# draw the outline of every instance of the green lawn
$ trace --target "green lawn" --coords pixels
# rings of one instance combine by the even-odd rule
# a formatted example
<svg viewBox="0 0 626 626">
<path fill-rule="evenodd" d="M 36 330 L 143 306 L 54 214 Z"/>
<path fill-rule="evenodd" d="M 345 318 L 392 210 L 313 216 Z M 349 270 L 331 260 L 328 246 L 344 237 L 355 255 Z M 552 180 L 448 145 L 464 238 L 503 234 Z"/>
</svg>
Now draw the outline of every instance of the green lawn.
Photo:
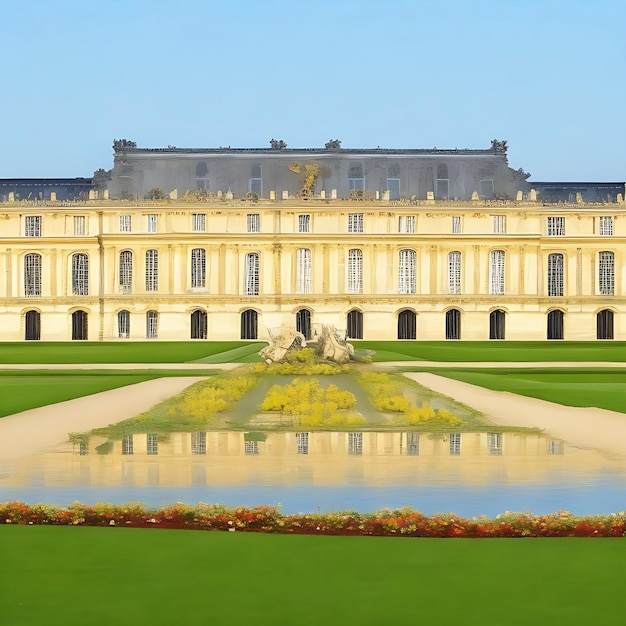
<svg viewBox="0 0 626 626">
<path fill-rule="evenodd" d="M 486 369 L 477 370 L 458 368 L 439 368 L 430 370 L 421 370 L 494 390 L 505 391 L 549 401 L 568 406 L 583 407 L 597 407 L 626 413 L 626 370 L 608 368 L 594 369 L 575 368 L 571 370 L 534 368 L 524 369 Z M 407 371 L 416 371 L 417 368 L 403 368 Z"/>
<path fill-rule="evenodd" d="M 36 624 L 74 626 L 115 624 L 119 626 L 189 624 L 269 624 L 277 626 L 443 624 L 526 626 L 530 624 L 580 625 L 622 623 L 624 606 L 621 568 L 626 557 L 626 539 L 433 539 L 289 536 L 235 533 L 74 527 L 8 526 L 0 526 L 0 601 L 3 623 L 13 626 Z"/>
<path fill-rule="evenodd" d="M 83 371 L 71 370 L 31 370 L 19 371 L 0 370 L 0 417 L 35 408 L 149 380 L 166 376 L 201 376 L 215 374 L 215 370 L 165 370 L 161 371 L 147 370 L 87 370 Z"/>
<path fill-rule="evenodd" d="M 513 341 L 465 341 L 459 342 L 447 341 L 351 341 L 357 350 L 375 350 L 374 361 L 393 361 L 410 360 L 479 362 L 524 361 L 559 361 L 563 362 L 592 361 L 626 362 L 626 342 L 585 342 Z"/>
<path fill-rule="evenodd" d="M 180 363 L 194 361 L 209 363 L 240 362 L 247 362 L 251 360 L 259 360 L 256 354 L 267 342 L 247 342 L 243 341 L 217 342 L 195 341 L 181 342 L 79 342 L 0 342 L 0 363 L 5 364 L 30 363 L 39 364 L 62 363 Z"/>
</svg>

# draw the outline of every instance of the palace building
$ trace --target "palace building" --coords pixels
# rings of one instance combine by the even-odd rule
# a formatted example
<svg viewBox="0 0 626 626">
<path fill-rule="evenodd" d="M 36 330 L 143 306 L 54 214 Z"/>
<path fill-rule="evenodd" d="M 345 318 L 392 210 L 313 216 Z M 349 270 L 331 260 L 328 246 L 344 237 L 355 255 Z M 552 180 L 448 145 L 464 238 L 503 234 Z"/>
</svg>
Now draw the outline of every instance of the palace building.
<svg viewBox="0 0 626 626">
<path fill-rule="evenodd" d="M 90 188 L 76 196 L 41 193 L 28 199 L 10 190 L 0 198 L 0 341 L 43 340 L 210 340 L 267 339 L 269 330 L 286 323 L 311 338 L 320 323 L 333 324 L 354 339 L 461 340 L 626 339 L 626 208 L 622 183 L 530 183 L 526 172 L 509 168 L 506 142 L 494 141 L 487 150 L 348 150 L 331 141 L 324 149 L 288 149 L 279 141 L 268 149 L 140 149 L 131 142 L 116 141 L 113 171 L 87 180 Z"/>
</svg>

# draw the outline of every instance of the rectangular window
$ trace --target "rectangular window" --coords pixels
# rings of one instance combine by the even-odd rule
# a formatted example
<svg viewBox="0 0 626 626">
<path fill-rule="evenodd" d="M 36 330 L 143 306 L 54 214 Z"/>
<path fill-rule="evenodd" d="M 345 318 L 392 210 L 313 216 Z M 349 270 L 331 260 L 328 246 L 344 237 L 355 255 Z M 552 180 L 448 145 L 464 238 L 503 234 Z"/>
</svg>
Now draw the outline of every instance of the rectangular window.
<svg viewBox="0 0 626 626">
<path fill-rule="evenodd" d="M 461 453 L 461 433 L 449 433 L 449 452 L 451 456 L 459 456 Z"/>
<path fill-rule="evenodd" d="M 157 231 L 157 215 L 155 214 L 149 214 L 145 217 L 147 217 L 147 232 L 150 233 L 156 233 Z"/>
<path fill-rule="evenodd" d="M 192 213 L 192 228 L 193 232 L 206 232 L 206 213 Z"/>
<path fill-rule="evenodd" d="M 493 215 L 493 234 L 506 234 L 506 216 L 502 215 Z"/>
<path fill-rule="evenodd" d="M 149 339 L 154 339 L 158 338 L 158 313 L 153 310 L 147 312 L 146 317 L 146 337 Z"/>
<path fill-rule="evenodd" d="M 134 449 L 133 434 L 123 436 L 122 442 L 122 455 L 131 455 L 134 453 Z"/>
<path fill-rule="evenodd" d="M 398 233 L 414 234 L 416 230 L 416 216 L 412 215 L 405 216 L 399 216 L 398 229 Z"/>
<path fill-rule="evenodd" d="M 41 255 L 35 253 L 31 253 L 24 256 L 24 292 L 25 296 L 41 296 L 42 274 L 42 259 Z"/>
<path fill-rule="evenodd" d="M 458 251 L 448 253 L 448 281 L 449 293 L 457 295 L 461 294 L 461 253 Z"/>
<path fill-rule="evenodd" d="M 158 291 L 158 250 L 147 250 L 145 258 L 146 263 L 145 270 L 145 290 L 151 292 Z"/>
<path fill-rule="evenodd" d="M 86 220 L 85 216 L 73 216 L 73 224 L 74 236 L 86 236 Z"/>
<path fill-rule="evenodd" d="M 352 213 L 348 215 L 348 233 L 364 233 L 364 217 L 362 213 Z"/>
<path fill-rule="evenodd" d="M 565 236 L 565 226 L 564 217 L 547 217 L 547 236 Z"/>
<path fill-rule="evenodd" d="M 387 178 L 387 189 L 389 192 L 389 199 L 393 201 L 394 200 L 400 200 L 401 195 L 400 194 L 400 178 Z"/>
<path fill-rule="evenodd" d="M 192 455 L 207 455 L 207 441 L 206 432 L 191 432 L 191 451 Z"/>
<path fill-rule="evenodd" d="M 363 449 L 363 432 L 348 432 L 348 455 L 362 455 Z"/>
<path fill-rule="evenodd" d="M 459 216 L 452 216 L 452 233 L 455 234 L 461 234 L 462 230 L 461 225 L 461 217 Z"/>
<path fill-rule="evenodd" d="M 258 455 L 259 453 L 258 441 L 244 441 L 244 455 Z"/>
<path fill-rule="evenodd" d="M 416 268 L 416 251 L 409 249 L 405 249 L 399 252 L 398 288 L 398 293 L 403 294 L 416 294 L 416 279 L 417 275 Z"/>
<path fill-rule="evenodd" d="M 245 295 L 259 295 L 260 279 L 260 261 L 258 253 L 250 253 L 246 255 L 244 282 L 244 291 Z"/>
<path fill-rule="evenodd" d="M 41 216 L 25 216 L 25 237 L 41 237 L 41 226 L 42 220 Z"/>
<path fill-rule="evenodd" d="M 87 254 L 81 253 L 77 253 L 72 256 L 72 295 L 88 295 L 88 258 Z"/>
<path fill-rule="evenodd" d="M 132 216 L 128 214 L 120 215 L 119 220 L 119 232 L 131 232 Z"/>
<path fill-rule="evenodd" d="M 311 250 L 303 248 L 304 249 L 298 249 L 296 255 L 296 293 L 301 294 L 307 294 L 312 293 L 312 259 Z"/>
<path fill-rule="evenodd" d="M 194 248 L 191 252 L 191 288 L 205 288 L 206 284 L 206 249 Z"/>
<path fill-rule="evenodd" d="M 599 254 L 598 279 L 599 293 L 601 295 L 614 295 L 615 277 L 615 270 L 614 253 L 611 251 L 601 251 Z"/>
<path fill-rule="evenodd" d="M 252 165 L 251 170 L 251 176 L 249 180 L 249 192 L 257 195 L 258 198 L 262 197 L 263 188 L 262 181 L 262 175 L 261 164 Z"/>
<path fill-rule="evenodd" d="M 147 436 L 147 455 L 158 455 L 158 440 L 156 434 L 148 433 Z"/>
<path fill-rule="evenodd" d="M 350 249 L 348 255 L 347 278 L 347 292 L 353 294 L 359 294 L 363 293 L 363 257 L 361 249 Z"/>
<path fill-rule="evenodd" d="M 564 255 L 559 253 L 548 255 L 548 296 L 564 296 Z"/>
<path fill-rule="evenodd" d="M 489 454 L 493 456 L 501 456 L 503 452 L 503 433 L 487 433 L 487 442 Z"/>
<path fill-rule="evenodd" d="M 298 233 L 310 233 L 310 228 L 311 216 L 307 214 L 303 215 L 298 215 Z"/>
<path fill-rule="evenodd" d="M 260 214 L 247 214 L 247 233 L 260 233 Z"/>
<path fill-rule="evenodd" d="M 407 456 L 419 456 L 419 433 L 415 432 L 407 432 Z"/>
<path fill-rule="evenodd" d="M 494 193 L 494 183 L 492 179 L 485 180 L 480 180 L 480 187 L 481 191 L 480 195 L 482 199 L 493 199 L 495 194 Z"/>
<path fill-rule="evenodd" d="M 599 235 L 604 236 L 613 236 L 613 216 L 600 216 L 599 219 Z"/>
<path fill-rule="evenodd" d="M 501 250 L 495 250 L 491 252 L 490 265 L 490 294 L 495 295 L 504 295 L 505 291 L 505 251 Z"/>
<path fill-rule="evenodd" d="M 297 454 L 307 455 L 309 452 L 309 435 L 308 431 L 303 433 L 296 433 Z"/>
</svg>

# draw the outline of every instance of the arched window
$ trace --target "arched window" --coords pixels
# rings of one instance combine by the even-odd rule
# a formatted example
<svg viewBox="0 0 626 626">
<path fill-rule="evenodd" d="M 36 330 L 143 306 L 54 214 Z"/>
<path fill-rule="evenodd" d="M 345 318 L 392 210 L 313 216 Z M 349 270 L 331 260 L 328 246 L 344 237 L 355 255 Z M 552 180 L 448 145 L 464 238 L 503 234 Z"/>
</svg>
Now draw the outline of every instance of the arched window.
<svg viewBox="0 0 626 626">
<path fill-rule="evenodd" d="M 87 340 L 88 336 L 88 313 L 82 310 L 78 310 L 72 313 L 72 340 Z"/>
<path fill-rule="evenodd" d="M 72 295 L 88 295 L 89 291 L 88 259 L 88 255 L 83 253 L 72 254 Z"/>
<path fill-rule="evenodd" d="M 249 309 L 241 312 L 241 331 L 240 335 L 241 339 L 254 340 L 258 338 L 258 313 L 254 310 Z"/>
<path fill-rule="evenodd" d="M 606 309 L 598 312 L 596 317 L 597 325 L 597 339 L 602 340 L 610 340 L 614 339 L 614 313 L 610 310 Z"/>
<path fill-rule="evenodd" d="M 41 296 L 42 274 L 42 258 L 40 254 L 33 253 L 25 254 L 24 261 L 24 292 L 25 296 Z"/>
<path fill-rule="evenodd" d="M 416 340 L 416 313 L 408 309 L 400 311 L 398 318 L 398 339 Z"/>
<path fill-rule="evenodd" d="M 120 251 L 119 262 L 119 284 L 121 293 L 126 294 L 132 294 L 133 259 L 131 250 Z"/>
<path fill-rule="evenodd" d="M 130 334 L 130 312 L 127 310 L 122 310 L 118 312 L 117 316 L 118 338 L 129 338 Z"/>
<path fill-rule="evenodd" d="M 461 312 L 457 309 L 451 309 L 446 312 L 445 321 L 446 340 L 457 340 L 461 339 Z"/>
<path fill-rule="evenodd" d="M 145 290 L 149 292 L 158 291 L 158 251 L 155 249 L 150 249 L 146 251 L 145 260 L 146 265 L 145 268 Z"/>
<path fill-rule="evenodd" d="M 461 294 L 461 252 L 457 251 L 453 251 L 448 254 L 448 289 L 450 294 L 454 294 L 456 295 Z"/>
<path fill-rule="evenodd" d="M 548 313 L 547 320 L 547 340 L 562 340 L 564 337 L 564 313 L 560 310 L 553 310 Z"/>
<path fill-rule="evenodd" d="M 153 310 L 149 310 L 146 314 L 146 338 L 150 339 L 158 337 L 158 315 L 157 311 Z"/>
<path fill-rule="evenodd" d="M 206 250 L 202 248 L 194 248 L 191 252 L 191 288 L 204 288 L 206 285 Z"/>
<path fill-rule="evenodd" d="M 25 315 L 25 340 L 40 340 L 40 313 L 35 310 L 28 310 Z"/>
<path fill-rule="evenodd" d="M 296 314 L 296 330 L 302 334 L 306 340 L 310 340 L 312 336 L 311 331 L 311 314 L 309 310 L 305 309 L 300 309 Z"/>
<path fill-rule="evenodd" d="M 416 294 L 416 252 L 411 249 L 404 249 L 399 251 L 399 272 L 398 293 L 403 294 Z"/>
<path fill-rule="evenodd" d="M 259 295 L 260 276 L 259 259 L 259 253 L 250 253 L 246 255 L 245 265 L 244 286 L 244 291 L 245 295 Z"/>
<path fill-rule="evenodd" d="M 346 334 L 347 338 L 356 339 L 363 339 L 363 313 L 360 311 L 355 309 L 348 312 L 347 317 Z"/>
<path fill-rule="evenodd" d="M 599 295 L 614 295 L 615 272 L 614 253 L 610 251 L 602 251 L 599 253 L 598 276 Z"/>
<path fill-rule="evenodd" d="M 307 294 L 312 293 L 312 259 L 311 250 L 307 248 L 301 248 L 296 250 L 296 293 L 301 294 Z"/>
<path fill-rule="evenodd" d="M 490 332 L 489 337 L 490 339 L 501 340 L 505 339 L 505 312 L 501 310 L 495 310 L 491 312 L 489 320 L 490 322 Z"/>
<path fill-rule="evenodd" d="M 191 339 L 207 339 L 207 313 L 202 310 L 198 309 L 192 312 L 190 319 L 191 325 Z"/>
<path fill-rule="evenodd" d="M 363 293 L 363 277 L 362 273 L 363 265 L 363 257 L 361 249 L 350 249 L 348 252 L 347 279 L 347 293 L 355 294 L 359 294 Z"/>
<path fill-rule="evenodd" d="M 505 251 L 501 250 L 492 250 L 490 256 L 490 294 L 495 295 L 503 295 L 505 292 Z"/>
<path fill-rule="evenodd" d="M 564 296 L 564 259 L 563 254 L 556 253 L 548 255 L 548 296 Z"/>
</svg>

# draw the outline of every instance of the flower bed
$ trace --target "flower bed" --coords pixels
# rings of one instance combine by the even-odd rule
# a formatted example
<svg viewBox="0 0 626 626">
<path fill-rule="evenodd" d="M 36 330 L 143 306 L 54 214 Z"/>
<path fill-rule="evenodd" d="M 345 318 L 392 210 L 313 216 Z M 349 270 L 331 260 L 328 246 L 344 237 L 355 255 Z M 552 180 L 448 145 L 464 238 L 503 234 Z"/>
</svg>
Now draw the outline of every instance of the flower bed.
<svg viewBox="0 0 626 626">
<path fill-rule="evenodd" d="M 626 536 L 626 512 L 580 518 L 566 511 L 538 516 L 528 513 L 506 513 L 493 519 L 485 517 L 466 519 L 450 514 L 423 515 L 409 507 L 395 510 L 386 509 L 370 514 L 361 514 L 354 512 L 284 515 L 275 507 L 234 508 L 200 503 L 194 507 L 179 503 L 170 507 L 155 510 L 147 509 L 140 502 L 118 505 L 99 503 L 93 505 L 73 504 L 68 507 L 60 507 L 44 504 L 31 505 L 20 502 L 0 503 L 0 520 L 7 524 L 111 526 L 140 527 L 157 527 L 175 529 L 212 530 L 296 534 L 350 535 L 359 536 L 397 536 L 451 538 L 530 537 L 609 537 Z"/>
</svg>

